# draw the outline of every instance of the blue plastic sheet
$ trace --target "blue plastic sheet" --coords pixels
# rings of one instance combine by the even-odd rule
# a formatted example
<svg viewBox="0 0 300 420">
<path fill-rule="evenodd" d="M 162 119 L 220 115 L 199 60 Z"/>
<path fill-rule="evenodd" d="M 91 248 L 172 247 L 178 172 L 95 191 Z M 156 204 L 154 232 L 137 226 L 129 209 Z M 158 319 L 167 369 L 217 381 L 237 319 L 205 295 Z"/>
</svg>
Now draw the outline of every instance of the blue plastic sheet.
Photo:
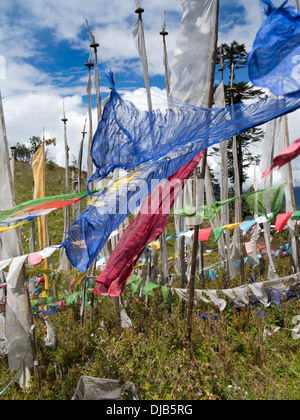
<svg viewBox="0 0 300 420">
<path fill-rule="evenodd" d="M 265 12 L 267 16 L 256 36 L 253 46 L 253 48 L 248 57 L 248 61 L 249 77 L 252 83 L 256 86 L 269 88 L 272 93 L 276 95 L 284 95 L 300 91 L 300 14 L 296 12 L 295 8 L 286 6 L 287 0 L 277 9 L 270 0 L 261 0 L 265 5 Z"/>
</svg>

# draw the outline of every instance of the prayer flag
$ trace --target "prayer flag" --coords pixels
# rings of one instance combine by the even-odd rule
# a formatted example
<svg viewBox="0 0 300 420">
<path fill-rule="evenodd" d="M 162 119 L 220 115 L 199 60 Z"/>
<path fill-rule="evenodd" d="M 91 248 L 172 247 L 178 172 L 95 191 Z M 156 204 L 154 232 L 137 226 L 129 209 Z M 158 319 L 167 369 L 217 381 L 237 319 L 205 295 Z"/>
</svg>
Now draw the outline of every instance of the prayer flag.
<svg viewBox="0 0 300 420">
<path fill-rule="evenodd" d="M 31 325 L 28 316 L 28 306 L 24 286 L 26 279 L 22 267 L 24 262 L 22 258 L 18 266 L 12 265 L 9 270 L 7 285 L 7 295 L 5 313 L 5 327 L 6 347 L 9 369 L 17 373 L 22 365 L 27 372 L 33 365 L 33 357 L 32 348 L 28 339 Z M 10 208 L 15 204 L 13 178 L 10 165 L 4 117 L 0 120 L 0 177 L 1 181 L 0 186 L 0 211 L 6 210 Z M 13 230 L 9 232 L 5 232 L 0 235 L 0 260 L 6 260 L 18 257 L 23 254 L 23 250 L 20 236 L 18 230 Z M 0 95 L 0 104 L 2 117 L 3 113 L 1 94 Z M 27 381 L 27 374 L 26 380 L 18 382 L 23 386 Z M 14 381 L 18 380 L 15 377 Z"/>
<path fill-rule="evenodd" d="M 291 211 L 293 212 L 290 212 L 282 214 L 278 214 L 277 218 L 276 219 L 275 225 L 275 229 L 280 232 L 282 232 L 288 221 L 293 214 L 295 212 Z"/>
<path fill-rule="evenodd" d="M 218 228 L 214 228 L 214 239 L 216 243 L 219 239 L 222 233 L 224 232 L 225 228 L 223 227 L 216 227 Z"/>
<path fill-rule="evenodd" d="M 300 210 L 296 210 L 291 217 L 292 220 L 296 220 L 300 219 Z"/>
<path fill-rule="evenodd" d="M 81 271 L 85 272 L 93 262 L 105 244 L 110 235 L 122 222 L 129 214 L 133 213 L 138 206 L 145 200 L 153 189 L 162 181 L 172 176 L 177 171 L 189 163 L 195 156 L 195 147 L 192 145 L 181 154 L 175 153 L 170 153 L 166 157 L 156 161 L 152 161 L 139 166 L 132 172 L 128 176 L 120 177 L 111 185 L 106 188 L 101 194 L 94 195 L 87 208 L 71 226 L 68 236 L 63 245 L 66 249 L 67 257 L 74 267 Z"/>
<path fill-rule="evenodd" d="M 164 212 L 166 204 L 166 197 L 170 195 L 170 205 L 173 205 L 175 198 L 181 190 L 185 179 L 187 179 L 197 166 L 204 153 L 204 151 L 195 157 L 192 161 L 178 171 L 165 182 L 155 188 L 143 204 L 139 213 L 126 229 L 116 247 L 108 260 L 106 268 L 97 279 L 97 284 L 92 293 L 99 294 L 107 293 L 111 296 L 119 296 L 123 289 L 137 261 L 148 243 L 157 238 L 166 227 L 169 219 L 169 214 Z M 182 185 L 179 191 L 171 182 L 173 179 Z M 153 203 L 155 203 L 155 210 L 153 213 Z M 151 204 L 151 214 L 148 210 Z"/>
<path fill-rule="evenodd" d="M 179 33 L 176 41 L 176 45 L 171 73 L 171 93 L 174 98 L 174 101 L 179 100 L 183 102 L 198 106 L 207 106 L 208 102 L 209 89 L 206 87 L 210 85 L 211 73 L 211 67 L 215 34 L 216 14 L 216 0 L 204 0 L 200 1 L 190 0 L 181 0 L 183 12 Z"/>
<path fill-rule="evenodd" d="M 199 230 L 198 239 L 199 241 L 204 242 L 208 241 L 210 234 L 213 229 L 213 227 L 205 229 L 201 229 Z"/>
<path fill-rule="evenodd" d="M 267 176 L 274 168 L 279 168 L 297 157 L 300 153 L 300 138 L 293 143 L 287 147 L 281 152 L 275 156 L 272 162 L 272 164 L 270 168 L 263 172 L 262 177 L 263 178 Z"/>
<path fill-rule="evenodd" d="M 104 108 L 103 115 L 93 139 L 91 154 L 96 170 L 89 182 L 99 179 L 103 179 L 116 168 L 131 169 L 147 162 L 155 162 L 165 157 L 170 153 L 183 153 L 189 148 L 194 147 L 194 156 L 202 150 L 228 139 L 251 128 L 288 113 L 300 107 L 300 99 L 289 96 L 278 98 L 269 97 L 250 104 L 239 103 L 229 107 L 208 109 L 200 108 L 183 103 L 178 107 L 168 109 L 164 111 L 158 110 L 149 112 L 137 109 L 132 103 L 124 101 L 115 89 L 113 77 L 111 74 L 112 88 L 110 98 Z"/>
<path fill-rule="evenodd" d="M 245 201 L 249 209 L 253 214 L 256 212 L 261 216 L 267 216 L 267 190 L 270 197 L 271 205 L 271 210 L 275 218 L 280 210 L 283 200 L 284 193 L 286 185 L 286 182 L 277 186 L 273 186 L 266 189 L 255 192 L 247 193 L 249 194 L 244 195 Z"/>
<path fill-rule="evenodd" d="M 16 227 L 15 223 L 19 224 L 34 219 L 34 218 L 44 216 L 52 212 L 61 208 L 77 202 L 88 195 L 85 191 L 84 193 L 70 194 L 57 196 L 45 197 L 32 200 L 26 202 L 14 207 L 7 210 L 0 211 L 0 232 L 2 227 L 5 228 L 9 226 Z"/>
<path fill-rule="evenodd" d="M 254 85 L 269 88 L 272 93 L 279 96 L 289 94 L 295 92 L 299 96 L 300 82 L 300 14 L 296 12 L 294 7 L 286 6 L 287 0 L 279 7 L 275 7 L 270 0 L 262 0 L 266 6 L 265 11 L 267 18 L 263 23 L 256 36 L 252 50 L 248 57 L 249 78 Z"/>
<path fill-rule="evenodd" d="M 34 199 L 39 199 L 45 197 L 45 147 L 43 143 L 35 153 L 33 157 L 32 164 L 34 183 Z M 39 241 L 40 249 L 44 248 L 48 245 L 47 240 L 47 233 L 46 218 L 45 216 L 41 216 L 38 221 L 38 227 Z"/>
<path fill-rule="evenodd" d="M 257 222 L 254 218 L 254 220 L 245 221 L 240 224 L 239 228 L 245 232 L 246 233 L 248 233 L 251 229 L 251 228 L 257 224 Z"/>
</svg>

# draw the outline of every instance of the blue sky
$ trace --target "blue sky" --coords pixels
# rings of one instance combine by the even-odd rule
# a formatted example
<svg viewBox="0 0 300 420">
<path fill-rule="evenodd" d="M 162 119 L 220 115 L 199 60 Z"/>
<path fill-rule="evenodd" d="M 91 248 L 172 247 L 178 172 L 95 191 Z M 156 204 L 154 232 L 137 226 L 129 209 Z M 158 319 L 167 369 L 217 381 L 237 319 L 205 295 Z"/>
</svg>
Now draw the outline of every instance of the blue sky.
<svg viewBox="0 0 300 420">
<path fill-rule="evenodd" d="M 1 11 L 0 20 L 0 55 L 5 58 L 5 78 L 0 79 L 0 87 L 3 98 L 9 144 L 24 143 L 33 135 L 42 136 L 44 129 L 45 137 L 57 137 L 58 145 L 50 152 L 57 162 L 63 166 L 64 158 L 62 111 L 64 102 L 67 116 L 69 120 L 67 126 L 71 160 L 73 155 L 77 157 L 83 124 L 88 112 L 86 91 L 87 81 L 87 68 L 83 64 L 88 60 L 90 52 L 90 38 L 85 21 L 86 17 L 99 45 L 98 51 L 100 67 L 100 82 L 102 99 L 109 94 L 109 83 L 105 74 L 111 69 L 116 71 L 116 85 L 120 92 L 126 92 L 129 99 L 142 98 L 144 84 L 141 63 L 130 31 L 137 18 L 134 0 L 89 0 L 85 2 L 77 0 L 0 0 Z M 164 10 L 167 10 L 167 29 L 169 33 L 167 40 L 170 67 L 171 67 L 182 14 L 181 0 L 140 0 L 145 12 L 143 16 L 151 86 L 158 102 L 164 95 L 165 84 L 162 51 L 162 38 L 159 34 L 163 23 Z M 260 0 L 220 0 L 220 18 L 219 41 L 229 43 L 234 40 L 244 43 L 250 52 L 257 31 L 262 23 L 263 16 Z M 96 113 L 94 108 L 93 113 L 93 132 L 96 128 Z M 239 74 L 243 79 L 247 78 L 247 69 Z M 274 0 L 275 5 L 281 4 L 281 0 Z M 294 0 L 290 0 L 290 4 L 295 5 Z M 93 108 L 96 104 L 94 94 Z"/>
</svg>

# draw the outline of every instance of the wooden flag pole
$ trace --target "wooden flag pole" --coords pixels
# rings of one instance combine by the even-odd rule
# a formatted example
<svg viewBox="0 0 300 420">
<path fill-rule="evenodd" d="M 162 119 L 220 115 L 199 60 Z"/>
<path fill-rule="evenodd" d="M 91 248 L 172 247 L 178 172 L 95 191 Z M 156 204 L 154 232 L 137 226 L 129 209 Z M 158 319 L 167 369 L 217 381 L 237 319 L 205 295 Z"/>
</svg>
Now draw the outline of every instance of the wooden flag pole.
<svg viewBox="0 0 300 420">
<path fill-rule="evenodd" d="M 162 262 L 162 285 L 168 284 L 169 273 L 168 270 L 168 256 L 167 249 L 166 232 L 166 228 L 160 236 L 160 258 Z M 162 27 L 160 34 L 163 38 L 163 49 L 164 61 L 163 59 L 165 70 L 165 78 L 167 95 L 168 105 L 170 106 L 169 100 L 170 94 L 170 72 L 168 62 L 168 57 L 165 37 L 169 34 L 166 30 L 166 9 L 164 15 L 164 23 Z"/>
<path fill-rule="evenodd" d="M 93 134 L 92 119 L 92 115 L 91 94 L 91 68 L 94 67 L 94 63 L 91 62 L 91 57 L 90 57 L 88 62 L 84 63 L 86 64 L 84 65 L 88 67 L 88 101 L 89 107 L 88 105 L 89 113 L 89 138 L 88 147 L 87 168 L 87 178 L 89 179 L 93 172 L 93 164 L 90 152 L 92 144 Z"/>
<path fill-rule="evenodd" d="M 90 35 L 92 41 L 90 45 L 90 47 L 94 49 L 95 63 L 94 62 L 95 70 L 95 78 L 96 86 L 97 106 L 97 111 L 98 123 L 100 122 L 102 114 L 101 96 L 100 93 L 100 83 L 99 78 L 98 63 L 97 48 L 99 47 L 99 43 L 97 43 L 93 34 L 91 30 L 87 19 L 85 19 Z"/>
<path fill-rule="evenodd" d="M 166 30 L 166 9 L 164 12 L 164 23 L 162 27 L 162 32 L 161 30 L 160 35 L 162 35 L 163 39 L 163 59 L 165 70 L 166 92 L 167 91 L 168 106 L 170 107 L 170 98 L 171 88 L 170 73 L 169 66 L 167 49 L 166 42 L 166 35 L 167 37 L 168 33 Z"/>
<path fill-rule="evenodd" d="M 194 226 L 194 232 L 192 252 L 191 263 L 191 271 L 189 289 L 189 295 L 187 311 L 187 325 L 186 338 L 189 343 L 191 341 L 192 323 L 192 319 L 194 303 L 195 281 L 197 255 L 198 249 L 199 223 Z M 208 102 L 208 108 L 212 108 L 213 100 L 213 91 L 215 74 L 216 62 L 217 50 L 218 38 L 219 16 L 219 0 L 217 0 L 216 9 L 216 14 L 215 35 L 214 46 L 213 59 L 211 71 L 211 75 L 209 95 Z M 202 164 L 203 164 L 200 176 L 200 187 L 203 186 L 206 169 L 207 159 L 207 150 L 202 159 Z M 200 258 L 202 260 L 200 264 L 203 272 L 203 251 L 202 244 L 200 241 L 200 249 L 201 253 Z"/>
<path fill-rule="evenodd" d="M 63 106 L 63 118 L 60 120 L 63 122 L 64 126 L 64 136 L 65 156 L 65 178 L 66 194 L 69 194 L 69 149 L 67 139 L 67 122 L 68 120 L 65 115 L 64 103 Z M 62 240 L 65 240 L 65 236 L 67 231 L 69 230 L 70 220 L 70 210 L 68 205 L 64 209 L 64 239 Z"/>
<path fill-rule="evenodd" d="M 240 177 L 238 156 L 237 149 L 237 136 L 233 136 L 233 140 L 232 149 L 233 156 L 234 176 L 235 194 L 238 198 L 235 201 L 235 223 L 242 222 L 242 209 L 241 188 Z M 238 244 L 240 256 L 241 272 L 241 283 L 245 284 L 244 259 L 243 245 L 242 236 L 242 232 L 238 229 L 237 236 Z M 234 68 L 234 63 L 232 63 L 231 69 L 231 73 L 230 88 L 227 89 L 230 91 L 231 101 L 231 107 L 234 103 L 234 91 L 237 89 L 233 86 Z"/>
<path fill-rule="evenodd" d="M 86 133 L 87 135 L 86 129 L 86 125 L 87 119 L 85 119 L 83 130 L 81 133 L 82 134 L 82 138 L 79 151 L 78 160 L 78 192 L 81 192 L 82 170 L 82 165 L 83 149 L 85 137 Z M 79 202 L 80 204 L 80 201 Z"/>
</svg>

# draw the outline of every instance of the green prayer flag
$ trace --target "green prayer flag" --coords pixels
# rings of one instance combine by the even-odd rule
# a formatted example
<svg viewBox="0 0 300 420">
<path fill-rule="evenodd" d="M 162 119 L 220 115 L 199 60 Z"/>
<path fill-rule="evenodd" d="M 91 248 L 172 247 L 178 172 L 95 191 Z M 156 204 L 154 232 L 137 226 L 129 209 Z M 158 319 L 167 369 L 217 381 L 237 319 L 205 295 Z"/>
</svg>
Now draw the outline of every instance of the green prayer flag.
<svg viewBox="0 0 300 420">
<path fill-rule="evenodd" d="M 267 216 L 267 196 L 266 192 L 268 189 L 270 197 L 271 210 L 275 218 L 279 214 L 283 200 L 284 192 L 286 185 L 286 183 L 277 186 L 273 186 L 267 189 L 249 193 L 245 195 L 245 201 L 249 209 L 253 214 L 257 211 L 259 216 Z"/>
<path fill-rule="evenodd" d="M 213 220 L 217 215 L 220 211 L 223 206 L 228 204 L 237 198 L 239 197 L 234 197 L 225 200 L 216 202 L 212 204 L 204 206 L 203 209 L 203 217 L 202 215 L 203 220 L 207 220 L 211 219 Z"/>
<path fill-rule="evenodd" d="M 214 228 L 213 233 L 214 231 L 214 239 L 216 243 L 219 239 L 221 235 L 225 229 L 226 228 L 220 227 L 221 228 L 216 227 L 218 228 Z"/>
<path fill-rule="evenodd" d="M 132 293 L 136 293 L 139 289 L 145 285 L 146 281 L 147 280 L 142 278 L 136 283 L 131 285 L 131 291 Z"/>
<path fill-rule="evenodd" d="M 139 276 L 135 274 L 132 274 L 130 278 L 127 280 L 126 284 L 130 284 L 138 280 L 139 278 Z"/>
<path fill-rule="evenodd" d="M 65 301 L 67 306 L 72 306 L 70 305 L 74 304 L 76 297 L 81 294 L 81 292 L 78 292 L 74 293 L 70 295 L 66 296 Z"/>
<path fill-rule="evenodd" d="M 169 309 L 171 306 L 170 291 L 171 289 L 169 287 L 165 286 L 161 286 L 162 295 L 163 299 Z"/>
<path fill-rule="evenodd" d="M 234 197 L 225 200 L 216 202 L 212 204 L 203 206 L 202 206 L 197 212 L 195 207 L 189 206 L 188 206 L 181 210 L 174 211 L 174 215 L 179 215 L 185 217 L 189 217 L 200 216 L 204 220 L 214 219 L 220 211 L 223 206 L 228 204 L 234 200 L 239 197 Z"/>
<path fill-rule="evenodd" d="M 300 210 L 296 210 L 298 211 L 295 211 L 291 217 L 291 220 L 296 220 L 300 219 Z"/>
<path fill-rule="evenodd" d="M 143 294 L 152 295 L 153 295 L 153 290 L 158 287 L 162 287 L 161 286 L 155 283 L 149 281 L 143 288 L 142 290 Z"/>
<path fill-rule="evenodd" d="M 191 217 L 196 216 L 196 208 L 192 206 L 188 206 L 183 209 L 174 211 L 173 214 L 175 215 L 179 215 L 185 217 Z"/>
</svg>

